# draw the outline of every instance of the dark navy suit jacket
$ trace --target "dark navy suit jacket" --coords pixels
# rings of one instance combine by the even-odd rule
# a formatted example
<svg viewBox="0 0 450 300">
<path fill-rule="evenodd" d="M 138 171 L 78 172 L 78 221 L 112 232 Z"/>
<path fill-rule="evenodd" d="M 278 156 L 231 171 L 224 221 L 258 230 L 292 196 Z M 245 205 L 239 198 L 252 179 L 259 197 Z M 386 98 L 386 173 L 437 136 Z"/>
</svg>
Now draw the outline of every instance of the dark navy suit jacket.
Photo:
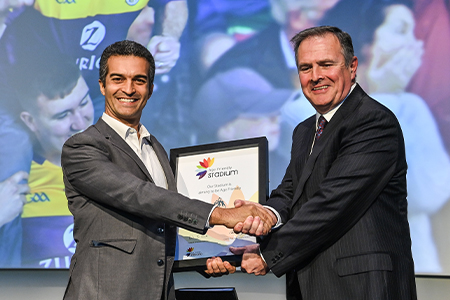
<svg viewBox="0 0 450 300">
<path fill-rule="evenodd" d="M 271 194 L 268 204 L 280 213 L 284 225 L 264 239 L 261 246 L 264 258 L 275 275 L 280 276 L 295 269 L 301 293 L 297 299 L 319 300 L 330 299 L 416 299 L 414 268 L 411 252 L 411 242 L 407 217 L 406 164 L 404 143 L 401 128 L 394 114 L 385 107 L 372 99 L 357 85 L 332 118 L 310 154 L 315 130 L 315 115 L 299 124 L 294 130 L 290 164 L 282 182 Z"/>
</svg>

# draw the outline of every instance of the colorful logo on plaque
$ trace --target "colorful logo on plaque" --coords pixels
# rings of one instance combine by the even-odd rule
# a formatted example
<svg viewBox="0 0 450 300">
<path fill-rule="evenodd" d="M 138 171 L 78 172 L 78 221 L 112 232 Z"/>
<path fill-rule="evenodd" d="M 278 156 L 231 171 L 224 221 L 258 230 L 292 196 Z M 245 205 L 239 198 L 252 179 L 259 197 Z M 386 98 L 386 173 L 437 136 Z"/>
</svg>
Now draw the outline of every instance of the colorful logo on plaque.
<svg viewBox="0 0 450 300">
<path fill-rule="evenodd" d="M 214 158 L 212 158 L 212 159 L 208 157 L 208 159 L 203 159 L 205 160 L 198 162 L 201 164 L 197 166 L 197 172 L 196 176 L 198 176 L 200 180 L 201 179 L 207 174 L 207 169 L 211 167 L 214 163 Z"/>
<path fill-rule="evenodd" d="M 186 251 L 186 255 L 185 253 L 184 258 L 186 258 L 191 257 L 191 258 L 195 257 L 199 257 L 203 256 L 203 253 L 200 251 L 195 251 L 194 253 L 194 247 L 189 247 Z"/>
<path fill-rule="evenodd" d="M 186 256 L 190 256 L 190 255 L 194 249 L 193 247 L 189 247 L 186 252 Z"/>
</svg>

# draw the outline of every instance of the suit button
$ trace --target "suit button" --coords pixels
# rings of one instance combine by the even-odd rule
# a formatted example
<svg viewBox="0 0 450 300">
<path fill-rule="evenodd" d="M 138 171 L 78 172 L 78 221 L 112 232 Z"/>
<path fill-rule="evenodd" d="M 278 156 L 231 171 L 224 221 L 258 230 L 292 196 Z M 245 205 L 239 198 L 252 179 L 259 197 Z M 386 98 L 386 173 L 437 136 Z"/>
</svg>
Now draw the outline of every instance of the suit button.
<svg viewBox="0 0 450 300">
<path fill-rule="evenodd" d="M 193 222 L 194 225 L 197 225 L 198 222 L 197 219 L 194 219 Z"/>
<path fill-rule="evenodd" d="M 160 227 L 157 229 L 158 234 L 163 234 L 164 232 L 164 228 Z"/>
<path fill-rule="evenodd" d="M 188 217 L 186 216 L 184 216 L 184 221 L 188 221 Z"/>
<path fill-rule="evenodd" d="M 160 258 L 157 262 L 157 265 L 160 266 L 164 265 L 164 261 L 161 259 Z"/>
<path fill-rule="evenodd" d="M 182 214 L 178 214 L 177 218 L 180 220 L 184 219 L 183 218 L 183 215 Z"/>
<path fill-rule="evenodd" d="M 193 219 L 192 218 L 188 218 L 188 223 L 192 223 L 193 221 Z"/>
</svg>

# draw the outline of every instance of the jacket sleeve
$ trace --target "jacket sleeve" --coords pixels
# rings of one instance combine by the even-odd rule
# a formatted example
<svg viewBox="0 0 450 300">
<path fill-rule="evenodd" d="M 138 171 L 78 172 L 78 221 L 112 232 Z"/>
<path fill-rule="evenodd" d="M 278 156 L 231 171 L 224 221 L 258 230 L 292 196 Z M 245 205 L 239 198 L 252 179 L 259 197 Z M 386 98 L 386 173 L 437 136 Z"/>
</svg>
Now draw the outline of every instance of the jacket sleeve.
<svg viewBox="0 0 450 300">
<path fill-rule="evenodd" d="M 159 220 L 199 233 L 206 233 L 205 226 L 213 205 L 198 200 L 190 199 L 176 192 L 160 188 L 150 181 L 137 176 L 133 167 L 137 168 L 136 164 L 125 151 L 118 149 L 111 149 L 112 145 L 107 145 L 91 135 L 82 132 L 70 138 L 63 147 L 62 156 L 62 166 L 67 198 L 70 203 L 80 198 L 97 203 L 102 206 L 108 206 L 137 216 Z"/>
</svg>

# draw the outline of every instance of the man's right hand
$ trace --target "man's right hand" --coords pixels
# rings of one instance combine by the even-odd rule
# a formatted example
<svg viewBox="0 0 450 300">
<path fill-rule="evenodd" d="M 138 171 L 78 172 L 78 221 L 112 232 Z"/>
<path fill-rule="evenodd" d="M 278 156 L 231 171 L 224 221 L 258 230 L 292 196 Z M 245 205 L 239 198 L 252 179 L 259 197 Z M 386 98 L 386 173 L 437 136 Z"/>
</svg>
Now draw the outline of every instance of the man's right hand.
<svg viewBox="0 0 450 300">
<path fill-rule="evenodd" d="M 26 193 L 29 193 L 29 188 L 28 184 L 20 183 L 23 179 L 24 180 L 28 179 L 28 174 L 23 171 L 19 171 L 4 181 L 0 183 L 0 227 L 7 223 L 11 221 L 15 218 L 22 212 L 23 206 L 26 202 Z"/>
<path fill-rule="evenodd" d="M 231 252 L 236 255 L 242 255 L 241 270 L 246 273 L 254 274 L 257 276 L 261 275 L 265 275 L 269 272 L 269 268 L 264 260 L 260 255 L 259 244 L 250 245 L 241 247 L 230 247 Z"/>
<path fill-rule="evenodd" d="M 211 215 L 209 223 L 211 225 L 223 225 L 229 228 L 233 228 L 235 232 L 240 232 L 256 236 L 267 235 L 276 223 L 276 217 L 272 212 L 261 205 L 253 202 L 240 200 L 235 200 L 235 208 L 221 208 L 219 207 L 215 208 Z"/>
<path fill-rule="evenodd" d="M 234 203 L 235 207 L 238 208 L 247 205 L 255 205 L 260 212 L 264 213 L 268 213 L 270 217 L 269 221 L 265 221 L 271 226 L 266 233 L 262 234 L 255 234 L 257 236 L 261 235 L 265 235 L 269 233 L 271 228 L 277 223 L 277 218 L 274 213 L 270 210 L 265 208 L 261 204 L 243 200 L 236 200 Z M 239 222 L 233 228 L 236 233 L 242 232 L 248 234 L 254 234 L 253 232 L 256 232 L 256 229 L 259 224 L 256 223 L 257 219 L 250 216 L 243 222 Z"/>
</svg>

